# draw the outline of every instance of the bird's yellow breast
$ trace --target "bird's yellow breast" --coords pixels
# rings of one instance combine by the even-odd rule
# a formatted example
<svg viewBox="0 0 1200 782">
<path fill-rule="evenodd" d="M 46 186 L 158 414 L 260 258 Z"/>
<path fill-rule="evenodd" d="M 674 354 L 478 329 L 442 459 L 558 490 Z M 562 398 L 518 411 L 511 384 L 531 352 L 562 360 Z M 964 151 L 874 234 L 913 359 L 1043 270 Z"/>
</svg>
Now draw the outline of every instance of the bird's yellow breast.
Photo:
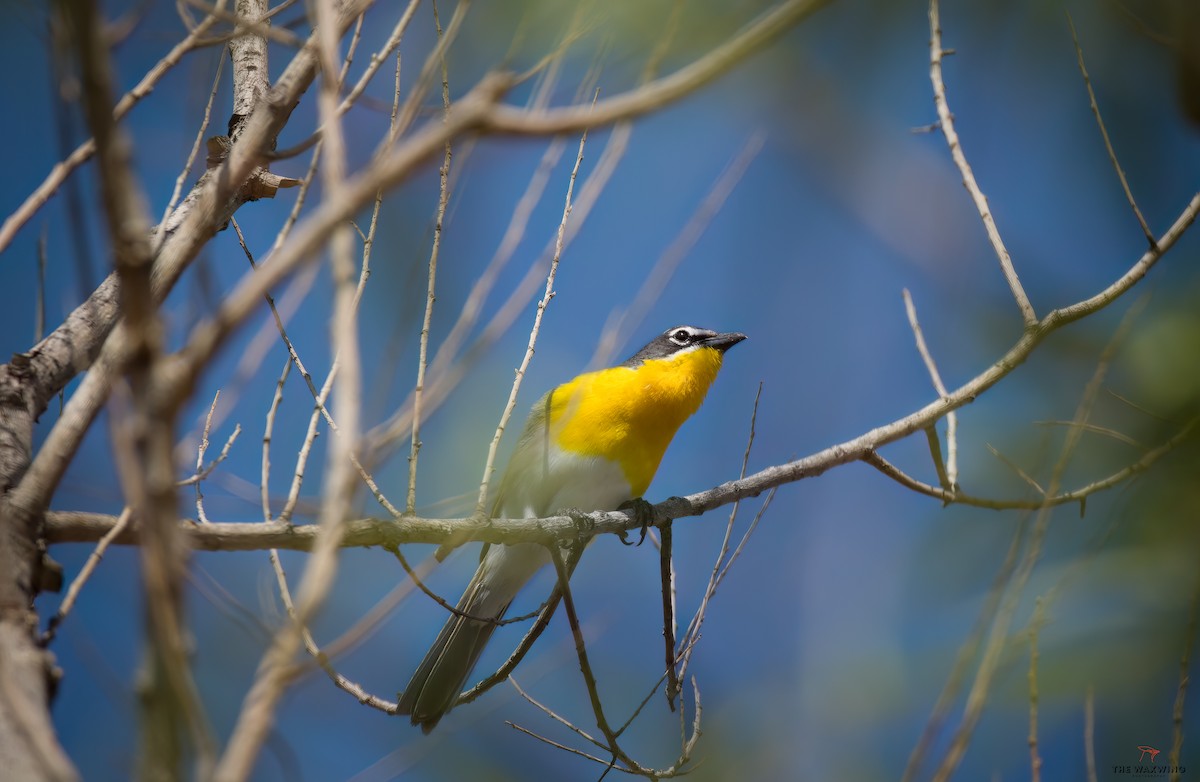
<svg viewBox="0 0 1200 782">
<path fill-rule="evenodd" d="M 550 434 L 560 448 L 579 456 L 599 457 L 618 463 L 630 485 L 631 497 L 641 497 L 648 487 L 671 440 L 682 423 L 699 408 L 722 363 L 722 352 L 708 347 L 702 347 L 661 359 L 650 359 L 635 367 L 616 367 L 583 374 L 553 390 L 549 400 Z"/>
</svg>

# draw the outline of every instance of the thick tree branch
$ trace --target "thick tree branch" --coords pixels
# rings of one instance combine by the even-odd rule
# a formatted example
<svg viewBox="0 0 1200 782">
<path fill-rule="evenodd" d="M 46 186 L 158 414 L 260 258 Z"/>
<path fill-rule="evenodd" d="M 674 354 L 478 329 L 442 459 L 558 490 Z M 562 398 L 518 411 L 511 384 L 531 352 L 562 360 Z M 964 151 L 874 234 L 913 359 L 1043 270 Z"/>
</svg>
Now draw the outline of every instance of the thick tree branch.
<svg viewBox="0 0 1200 782">
<path fill-rule="evenodd" d="M 112 118 L 112 76 L 103 24 L 91 2 L 71 5 L 73 31 L 81 64 L 83 105 L 96 144 L 101 196 L 120 290 L 120 303 L 130 341 L 128 360 L 118 370 L 127 375 L 130 407 L 123 415 L 118 412 L 116 447 L 128 446 L 117 459 L 125 495 L 142 522 L 145 538 L 141 560 L 146 593 L 147 658 L 143 674 L 141 775 L 146 779 L 178 777 L 181 769 L 183 736 L 190 725 L 202 777 L 211 761 L 212 746 L 188 663 L 182 612 L 182 582 L 185 552 L 174 520 L 175 488 L 172 452 L 174 440 L 173 421 L 155 391 L 155 379 L 162 353 L 162 333 L 151 285 L 152 253 L 148 212 L 141 188 L 133 174 L 131 141 Z"/>
<path fill-rule="evenodd" d="M 317 72 L 316 46 L 311 38 L 309 44 L 299 52 L 243 125 L 240 135 L 222 162 L 202 176 L 188 196 L 159 229 L 161 247 L 155 259 L 152 280 L 155 302 L 162 300 L 202 248 L 250 197 L 246 184 L 259 172 L 267 173 L 259 164 L 287 121 L 301 94 L 308 88 Z M 125 328 L 119 326 L 105 343 L 100 357 L 70 400 L 12 499 L 13 506 L 31 514 L 46 506 L 71 457 L 106 399 L 115 373 L 127 359 L 131 344 Z M 337 20 L 339 30 L 345 30 L 371 0 L 358 0 L 343 4 Z M 69 361 L 58 361 L 64 385 L 80 368 Z"/>
<path fill-rule="evenodd" d="M 984 393 L 1020 365 L 1051 333 L 1112 303 L 1138 282 L 1165 252 L 1169 251 L 1200 213 L 1200 193 L 1195 195 L 1167 232 L 1123 275 L 1098 295 L 1050 312 L 991 366 L 955 390 L 904 417 L 849 440 L 794 461 L 769 467 L 754 474 L 684 497 L 673 497 L 652 507 L 655 526 L 677 518 L 695 516 L 782 485 L 819 475 L 834 467 L 854 461 L 877 462 L 876 450 L 925 428 Z M 579 536 L 581 524 L 586 534 L 618 534 L 640 527 L 640 520 L 622 510 L 538 519 L 425 519 L 405 517 L 393 520 L 363 519 L 346 523 L 342 546 L 388 546 L 406 543 L 441 544 L 453 536 L 456 540 L 497 543 L 570 541 Z M 203 550 L 311 549 L 316 530 L 313 526 L 253 524 L 210 524 L 202 528 L 185 524 L 192 546 Z M 83 513 L 48 512 L 46 532 L 47 542 L 97 541 L 115 524 L 115 517 Z M 131 528 L 114 542 L 129 544 L 138 542 L 138 532 Z"/>
</svg>

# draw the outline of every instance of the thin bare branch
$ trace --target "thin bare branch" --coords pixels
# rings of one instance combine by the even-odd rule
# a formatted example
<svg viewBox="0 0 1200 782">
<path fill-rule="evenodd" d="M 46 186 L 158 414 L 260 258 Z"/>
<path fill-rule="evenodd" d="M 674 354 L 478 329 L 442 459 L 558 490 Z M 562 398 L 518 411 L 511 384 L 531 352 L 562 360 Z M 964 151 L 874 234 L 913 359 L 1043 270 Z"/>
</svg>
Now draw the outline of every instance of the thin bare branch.
<svg viewBox="0 0 1200 782">
<path fill-rule="evenodd" d="M 1190 438 L 1200 419 L 1196 418 L 1184 424 L 1178 432 L 1158 447 L 1147 452 L 1141 459 L 1103 478 L 1071 491 L 1061 492 L 1051 497 L 1006 500 L 980 497 L 959 492 L 951 494 L 943 489 L 912 478 L 876 452 L 870 452 L 861 459 L 902 485 L 922 494 L 942 500 L 946 504 L 954 503 L 999 510 L 1012 509 L 1035 510 L 1046 504 L 1053 506 L 1084 501 L 1092 494 L 1114 487 L 1145 471 L 1155 462 Z"/>
<path fill-rule="evenodd" d="M 684 634 L 681 648 L 679 652 L 679 666 L 677 678 L 669 677 L 668 682 L 676 685 L 685 678 L 694 646 L 700 635 L 700 631 L 707 613 L 709 602 L 715 593 L 721 579 L 726 557 L 729 552 L 733 529 L 741 502 L 735 501 L 732 505 L 721 544 L 711 571 L 709 579 L 699 606 Z M 753 404 L 746 444 L 740 469 L 739 480 L 745 476 L 756 433 L 757 413 L 763 387 L 761 382 L 757 390 Z M 674 673 L 676 651 L 672 650 L 671 669 Z M 668 689 L 669 703 L 672 696 L 677 693 L 677 689 Z"/>
<path fill-rule="evenodd" d="M 1089 423 L 1082 426 L 1088 432 L 1100 434 L 1123 443 L 1127 444 L 1144 452 L 1147 448 L 1132 437 L 1108 427 Z M 1032 424 L 1043 426 L 1076 426 L 1075 422 L 1059 420 L 1034 420 Z"/>
<path fill-rule="evenodd" d="M 1106 127 L 1101 115 L 1096 97 L 1085 64 L 1082 50 L 1071 14 L 1067 12 L 1067 20 L 1077 58 L 1077 63 L 1087 91 L 1091 109 L 1103 139 L 1108 156 L 1118 177 L 1127 201 L 1133 212 L 1145 237 L 1152 249 L 1155 245 L 1155 238 L 1135 200 L 1125 174 L 1116 154 Z"/>
<path fill-rule="evenodd" d="M 553 720 L 566 727 L 577 735 L 601 749 L 606 749 L 605 744 L 592 736 L 542 703 L 531 697 L 518 683 L 515 679 L 510 676 L 507 681 L 521 696 L 526 701 L 540 710 Z M 606 765 L 608 761 L 599 761 Z"/>
<path fill-rule="evenodd" d="M 612 753 L 614 761 L 619 760 L 625 767 L 638 773 L 643 773 L 641 766 L 628 756 L 618 743 L 617 738 L 607 721 L 600 698 L 598 688 L 589 662 L 584 639 L 569 584 L 570 575 L 557 545 L 549 545 L 547 549 L 553 562 L 558 580 L 558 586 L 563 596 L 563 604 L 574 640 L 581 673 L 585 682 L 597 726 L 604 735 L 608 750 Z"/>
<path fill-rule="evenodd" d="M 660 563 L 661 594 L 663 613 L 663 636 L 664 640 L 666 681 L 665 694 L 670 711 L 675 711 L 675 701 L 680 689 L 678 673 L 676 666 L 676 620 L 673 584 L 674 580 L 672 527 L 669 522 L 660 527 L 661 541 L 659 549 Z"/>
<path fill-rule="evenodd" d="M 1173 738 L 1168 763 L 1171 769 L 1171 782 L 1178 782 L 1181 778 L 1181 754 L 1184 737 L 1184 718 L 1186 697 L 1190 679 L 1190 671 L 1200 613 L 1200 580 L 1193 592 L 1188 622 L 1185 628 L 1185 642 L 1180 661 L 1178 686 L 1172 712 L 1173 730 Z"/>
<path fill-rule="evenodd" d="M 929 9 L 930 32 L 930 75 L 940 127 L 945 137 L 952 157 L 962 177 L 964 185 L 972 198 L 1000 264 L 1004 276 L 1020 311 L 1026 329 L 1032 329 L 1038 322 L 1038 318 L 1023 288 L 993 217 L 986 197 L 980 189 L 962 148 L 948 103 L 942 73 L 942 60 L 946 53 L 942 46 L 939 5 L 939 0 L 930 0 Z"/>
<path fill-rule="evenodd" d="M 356 486 L 350 459 L 358 453 L 360 426 L 361 372 L 358 347 L 357 288 L 354 277 L 353 229 L 343 221 L 332 229 L 329 241 L 334 289 L 330 334 L 340 372 L 339 392 L 334 401 L 340 432 L 330 443 L 318 525 L 320 533 L 301 578 L 292 620 L 279 629 L 264 656 L 255 681 L 244 700 L 229 742 L 216 768 L 215 777 L 222 782 L 247 779 L 274 720 L 274 712 L 292 675 L 293 659 L 307 632 L 308 621 L 324 602 L 336 576 L 339 544 Z M 336 111 L 339 91 L 337 50 L 340 33 L 334 0 L 321 0 L 315 4 L 318 59 L 323 73 L 317 106 L 325 125 L 322 182 L 326 198 L 337 201 L 343 191 L 346 165 L 345 145 Z"/>
<path fill-rule="evenodd" d="M 1031 487 L 1043 498 L 1047 496 L 1047 491 L 1037 481 L 1018 465 L 989 443 L 985 443 L 985 447 L 1000 461 Z"/>
<path fill-rule="evenodd" d="M 190 174 L 195 161 L 207 132 L 211 117 L 211 112 L 220 84 L 225 62 L 224 57 L 219 57 L 209 97 L 204 110 L 203 117 L 184 165 L 176 179 L 172 193 L 159 224 L 166 224 L 171 214 L 177 205 L 181 196 L 184 183 Z M 160 234 L 159 242 L 165 241 L 165 234 Z"/>
<path fill-rule="evenodd" d="M 100 540 L 70 585 L 54 616 L 49 620 L 47 628 L 40 639 L 44 645 L 49 644 L 56 635 L 57 629 L 70 613 L 83 587 L 96 569 L 112 541 L 126 528 L 132 518 L 132 510 L 127 506 L 118 517 L 114 525 Z"/>
<path fill-rule="evenodd" d="M 439 173 L 439 195 L 436 209 L 435 222 L 427 276 L 426 304 L 419 343 L 417 379 L 413 391 L 412 426 L 408 482 L 405 512 L 411 515 L 416 513 L 416 485 L 418 458 L 421 445 L 420 430 L 422 419 L 422 403 L 428 355 L 428 349 L 435 297 L 437 269 L 444 221 L 450 193 L 449 178 L 452 155 L 451 141 L 447 138 L 443 160 Z M 439 56 L 442 74 L 442 96 L 444 112 L 448 114 L 450 107 L 448 71 L 444 53 Z M 400 63 L 398 58 L 391 131 L 395 133 L 400 87 L 399 77 Z M 442 40 L 443 32 L 438 13 L 436 0 L 431 0 L 438 39 Z"/>
<path fill-rule="evenodd" d="M 270 448 L 273 437 L 275 419 L 283 397 L 283 391 L 292 366 L 290 359 L 285 362 L 279 378 L 276 382 L 275 389 L 265 420 L 265 426 L 263 438 L 260 483 L 260 497 L 264 523 L 271 523 L 273 519 L 271 508 L 269 488 L 270 468 Z"/>
<path fill-rule="evenodd" d="M 505 105 L 499 106 L 485 118 L 485 125 L 490 131 L 526 135 L 544 135 L 581 130 L 610 124 L 659 109 L 708 84 L 752 54 L 761 50 L 789 29 L 827 4 L 830 0 L 787 0 L 759 16 L 726 42 L 710 50 L 702 57 L 666 77 L 662 77 L 628 92 L 598 101 L 594 106 L 578 105 L 532 112 Z"/>
<path fill-rule="evenodd" d="M 146 200 L 132 169 L 132 142 L 113 119 L 111 61 L 97 7 L 84 3 L 70 7 L 71 25 L 80 62 L 84 113 L 95 140 L 101 197 L 121 293 L 121 308 L 131 340 L 131 351 L 118 370 L 127 377 L 129 409 L 115 413 L 116 427 L 129 429 L 128 436 L 116 440 L 118 473 L 127 501 L 140 520 L 144 538 L 141 561 L 144 590 L 148 648 L 144 665 L 146 689 L 140 714 L 144 751 L 140 759 L 143 776 L 167 777 L 179 775 L 186 734 L 196 759 L 196 774 L 202 777 L 210 773 L 215 743 L 189 667 L 183 616 L 182 585 L 184 552 L 176 523 L 176 489 L 173 471 L 174 415 L 178 409 L 171 398 L 160 393 L 158 379 L 162 372 L 162 329 L 153 294 L 151 275 L 153 260 Z"/>
<path fill-rule="evenodd" d="M 947 391 L 931 353 L 925 341 L 910 292 L 905 287 L 903 295 L 907 317 L 915 339 L 917 348 L 926 366 L 935 390 L 941 395 L 946 395 Z M 943 488 L 952 493 L 958 489 L 957 440 L 957 414 L 953 412 L 946 415 L 947 429 L 947 454 L 944 466 L 944 475 L 940 458 L 935 461 L 939 476 L 942 481 Z M 936 430 L 932 427 L 926 430 L 932 437 L 936 438 Z"/>
<path fill-rule="evenodd" d="M 554 254 L 547 274 L 544 295 L 538 303 L 526 350 L 520 365 L 516 370 L 513 384 L 499 423 L 489 447 L 475 512 L 480 517 L 487 513 L 488 490 L 500 441 L 513 411 L 524 375 L 532 359 L 545 310 L 555 294 L 554 283 L 561 258 L 567 224 L 572 211 L 575 182 L 582 162 L 587 136 L 586 130 L 581 137 L 575 164 L 571 172 L 565 198 L 564 207 L 558 230 Z"/>
<path fill-rule="evenodd" d="M 1095 726 L 1094 689 L 1093 685 L 1089 684 L 1086 693 L 1084 707 L 1084 748 L 1087 773 L 1087 782 L 1098 782 L 1095 754 Z"/>
<path fill-rule="evenodd" d="M 1031 782 L 1040 782 L 1043 763 L 1038 744 L 1038 711 L 1040 696 L 1038 681 L 1038 663 L 1039 659 L 1038 640 L 1040 630 L 1045 621 L 1044 613 L 1045 603 L 1041 596 L 1036 599 L 1034 614 L 1029 631 L 1030 659 L 1028 672 L 1029 694 L 1029 726 L 1028 741 L 1030 756 Z"/>
</svg>

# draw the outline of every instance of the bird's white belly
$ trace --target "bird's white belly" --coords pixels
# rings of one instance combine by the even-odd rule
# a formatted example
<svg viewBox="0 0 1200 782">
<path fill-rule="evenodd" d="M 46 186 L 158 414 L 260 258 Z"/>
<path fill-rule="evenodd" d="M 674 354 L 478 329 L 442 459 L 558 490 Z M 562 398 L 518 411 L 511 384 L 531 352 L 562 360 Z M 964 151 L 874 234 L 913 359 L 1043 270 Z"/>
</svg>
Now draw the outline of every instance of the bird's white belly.
<svg viewBox="0 0 1200 782">
<path fill-rule="evenodd" d="M 520 498 L 521 508 L 510 508 L 527 518 L 538 518 L 550 515 L 564 509 L 574 509 L 585 512 L 600 510 L 614 510 L 623 503 L 631 499 L 630 485 L 619 465 L 600 457 L 583 457 L 559 451 L 550 455 L 547 466 L 548 474 L 527 496 Z"/>
</svg>

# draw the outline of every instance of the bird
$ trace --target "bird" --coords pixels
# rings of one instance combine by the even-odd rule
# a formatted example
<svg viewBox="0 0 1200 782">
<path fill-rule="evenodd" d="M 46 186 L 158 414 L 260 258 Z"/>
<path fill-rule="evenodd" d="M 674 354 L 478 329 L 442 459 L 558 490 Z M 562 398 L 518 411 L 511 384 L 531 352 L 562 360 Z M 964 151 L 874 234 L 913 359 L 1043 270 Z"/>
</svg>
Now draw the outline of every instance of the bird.
<svg viewBox="0 0 1200 782">
<path fill-rule="evenodd" d="M 563 510 L 595 511 L 614 510 L 643 499 L 667 448 L 680 426 L 698 410 L 722 365 L 725 351 L 747 338 L 741 332 L 718 332 L 683 324 L 666 330 L 618 366 L 584 373 L 544 394 L 534 405 L 501 480 L 492 509 L 492 518 L 542 518 Z M 538 543 L 484 546 L 478 568 L 450 617 L 399 697 L 398 710 L 428 734 L 452 708 L 499 621 L 520 589 L 551 559 L 546 549 Z"/>
</svg>

